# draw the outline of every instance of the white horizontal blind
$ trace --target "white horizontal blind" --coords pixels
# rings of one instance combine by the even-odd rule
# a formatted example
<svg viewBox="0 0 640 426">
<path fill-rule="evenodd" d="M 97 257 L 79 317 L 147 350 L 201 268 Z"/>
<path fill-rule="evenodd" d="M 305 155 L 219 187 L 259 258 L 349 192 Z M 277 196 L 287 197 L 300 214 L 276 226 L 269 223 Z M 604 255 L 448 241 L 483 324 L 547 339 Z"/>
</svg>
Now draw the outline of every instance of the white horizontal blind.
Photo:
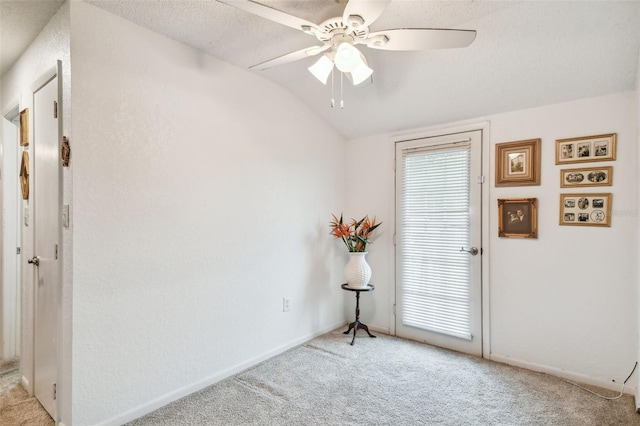
<svg viewBox="0 0 640 426">
<path fill-rule="evenodd" d="M 471 266 L 469 253 L 460 252 L 461 247 L 470 248 L 470 142 L 464 142 L 403 150 L 402 156 L 401 209 L 401 267 L 400 276 L 403 293 L 402 323 L 406 325 L 465 339 L 471 339 L 470 294 L 470 280 Z"/>
</svg>

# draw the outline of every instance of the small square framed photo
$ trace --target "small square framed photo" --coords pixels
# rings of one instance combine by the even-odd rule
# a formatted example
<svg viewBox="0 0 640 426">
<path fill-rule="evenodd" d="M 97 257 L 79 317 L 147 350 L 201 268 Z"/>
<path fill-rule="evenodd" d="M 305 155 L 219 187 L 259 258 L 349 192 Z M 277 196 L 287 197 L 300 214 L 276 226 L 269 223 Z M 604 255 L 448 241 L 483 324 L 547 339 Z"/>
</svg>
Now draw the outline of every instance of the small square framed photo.
<svg viewBox="0 0 640 426">
<path fill-rule="evenodd" d="M 613 169 L 610 165 L 606 167 L 578 168 L 572 169 L 564 169 L 560 171 L 561 187 L 563 188 L 576 187 L 611 186 L 613 177 L 612 175 Z"/>
<path fill-rule="evenodd" d="M 556 164 L 561 164 L 585 162 L 611 161 L 616 159 L 616 133 L 608 134 L 556 140 Z"/>
<path fill-rule="evenodd" d="M 499 219 L 498 236 L 510 238 L 537 238 L 537 198 L 523 198 L 519 199 L 498 199 L 498 211 Z"/>
<path fill-rule="evenodd" d="M 560 225 L 591 226 L 596 226 L 611 227 L 611 207 L 612 193 L 606 193 L 595 194 L 591 193 L 582 193 L 580 194 L 561 194 L 560 199 Z"/>
<path fill-rule="evenodd" d="M 495 186 L 515 186 L 540 185 L 540 145 L 541 139 L 526 140 L 496 144 L 496 150 L 495 154 L 496 166 Z"/>
</svg>

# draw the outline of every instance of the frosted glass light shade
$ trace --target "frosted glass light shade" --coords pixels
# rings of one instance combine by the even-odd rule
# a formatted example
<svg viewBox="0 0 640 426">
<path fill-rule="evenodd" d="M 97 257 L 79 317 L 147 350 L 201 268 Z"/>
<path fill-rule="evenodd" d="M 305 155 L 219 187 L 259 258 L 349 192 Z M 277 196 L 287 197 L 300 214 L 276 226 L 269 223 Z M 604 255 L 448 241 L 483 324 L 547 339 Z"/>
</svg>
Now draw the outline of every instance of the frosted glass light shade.
<svg viewBox="0 0 640 426">
<path fill-rule="evenodd" d="M 355 68 L 362 62 L 361 53 L 351 44 L 343 42 L 337 48 L 334 61 L 337 68 L 342 72 L 351 72 Z"/>
<path fill-rule="evenodd" d="M 373 71 L 364 61 L 361 61 L 351 72 L 352 79 L 353 85 L 357 85 L 361 83 L 367 79 L 372 75 Z"/>
<path fill-rule="evenodd" d="M 326 85 L 329 76 L 333 68 L 333 63 L 326 55 L 322 55 L 318 61 L 307 69 L 321 82 Z"/>
</svg>

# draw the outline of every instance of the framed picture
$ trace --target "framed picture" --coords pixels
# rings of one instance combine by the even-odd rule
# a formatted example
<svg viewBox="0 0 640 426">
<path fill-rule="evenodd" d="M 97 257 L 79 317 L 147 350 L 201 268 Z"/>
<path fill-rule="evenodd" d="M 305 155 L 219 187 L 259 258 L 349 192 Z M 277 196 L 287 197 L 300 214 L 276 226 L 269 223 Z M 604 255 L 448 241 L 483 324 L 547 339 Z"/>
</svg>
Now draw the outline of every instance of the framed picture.
<svg viewBox="0 0 640 426">
<path fill-rule="evenodd" d="M 537 198 L 523 198 L 519 199 L 498 199 L 499 224 L 498 237 L 523 238 L 537 238 Z"/>
<path fill-rule="evenodd" d="M 496 144 L 496 169 L 495 184 L 497 187 L 502 186 L 513 186 L 540 185 L 540 145 L 541 139 L 532 139 L 520 141 Z"/>
<path fill-rule="evenodd" d="M 584 162 L 610 161 L 616 159 L 616 133 L 599 135 L 556 140 L 556 164 L 560 164 Z"/>
<path fill-rule="evenodd" d="M 612 174 L 612 169 L 611 165 L 606 167 L 581 168 L 569 169 L 564 169 L 560 171 L 561 187 L 565 188 L 570 187 L 581 187 L 604 186 L 611 186 L 613 177 Z"/>
<path fill-rule="evenodd" d="M 28 200 L 29 196 L 29 155 L 27 151 L 23 151 L 22 155 L 20 171 L 20 182 L 23 200 Z"/>
<path fill-rule="evenodd" d="M 20 142 L 20 146 L 29 146 L 29 109 L 25 107 L 20 113 L 20 136 L 19 138 Z"/>
<path fill-rule="evenodd" d="M 611 205 L 612 193 L 606 193 L 595 194 L 591 193 L 582 193 L 580 194 L 561 194 L 560 199 L 560 225 L 595 226 L 611 226 Z"/>
</svg>

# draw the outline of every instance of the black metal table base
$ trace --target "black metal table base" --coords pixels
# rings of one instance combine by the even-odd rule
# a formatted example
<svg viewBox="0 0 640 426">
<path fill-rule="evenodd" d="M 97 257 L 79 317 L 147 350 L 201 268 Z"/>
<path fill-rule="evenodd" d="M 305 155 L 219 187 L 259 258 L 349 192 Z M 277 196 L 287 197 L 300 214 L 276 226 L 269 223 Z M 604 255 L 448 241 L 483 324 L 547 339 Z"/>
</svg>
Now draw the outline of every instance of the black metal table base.
<svg viewBox="0 0 640 426">
<path fill-rule="evenodd" d="M 359 329 L 366 331 L 370 338 L 376 338 L 376 336 L 371 334 L 366 324 L 360 322 L 359 319 L 360 312 L 359 305 L 360 291 L 371 291 L 375 288 L 372 284 L 362 289 L 358 289 L 350 288 L 347 284 L 343 284 L 342 288 L 346 290 L 355 291 L 356 293 L 356 302 L 355 317 L 355 321 L 349 324 L 348 330 L 342 334 L 348 335 L 353 328 L 353 337 L 350 345 L 354 345 L 356 334 Z"/>
<path fill-rule="evenodd" d="M 355 340 L 356 334 L 358 329 L 361 329 L 367 332 L 368 336 L 372 338 L 376 338 L 378 336 L 373 335 L 370 333 L 368 328 L 365 324 L 360 322 L 356 319 L 357 320 L 349 324 L 349 329 L 342 334 L 349 334 L 352 329 L 353 329 L 353 337 L 351 343 L 351 345 L 353 345 Z"/>
</svg>

